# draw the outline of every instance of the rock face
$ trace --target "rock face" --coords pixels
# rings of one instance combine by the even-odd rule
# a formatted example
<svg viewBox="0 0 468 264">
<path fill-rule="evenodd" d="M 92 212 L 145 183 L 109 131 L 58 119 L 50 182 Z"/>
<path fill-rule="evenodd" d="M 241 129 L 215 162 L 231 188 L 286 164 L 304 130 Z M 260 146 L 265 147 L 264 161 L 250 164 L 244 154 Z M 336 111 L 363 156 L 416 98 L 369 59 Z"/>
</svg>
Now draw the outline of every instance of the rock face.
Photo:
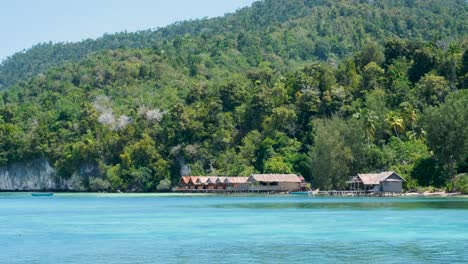
<svg viewBox="0 0 468 264">
<path fill-rule="evenodd" d="M 0 191 L 84 191 L 83 182 L 85 175 L 81 172 L 93 171 L 89 168 L 85 169 L 73 174 L 71 178 L 66 180 L 62 179 L 56 175 L 55 169 L 51 166 L 47 160 L 43 159 L 38 159 L 32 161 L 15 163 L 4 167 L 0 167 Z"/>
</svg>

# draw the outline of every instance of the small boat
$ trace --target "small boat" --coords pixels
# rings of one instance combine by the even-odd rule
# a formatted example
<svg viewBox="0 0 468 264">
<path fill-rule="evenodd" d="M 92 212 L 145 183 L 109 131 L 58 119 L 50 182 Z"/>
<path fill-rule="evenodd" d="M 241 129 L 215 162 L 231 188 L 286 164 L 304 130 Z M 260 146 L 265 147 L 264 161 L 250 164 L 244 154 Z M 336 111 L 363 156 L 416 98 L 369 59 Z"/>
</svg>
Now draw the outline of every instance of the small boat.
<svg viewBox="0 0 468 264">
<path fill-rule="evenodd" d="M 51 193 L 33 193 L 30 195 L 35 196 L 52 196 L 55 194 Z"/>
</svg>

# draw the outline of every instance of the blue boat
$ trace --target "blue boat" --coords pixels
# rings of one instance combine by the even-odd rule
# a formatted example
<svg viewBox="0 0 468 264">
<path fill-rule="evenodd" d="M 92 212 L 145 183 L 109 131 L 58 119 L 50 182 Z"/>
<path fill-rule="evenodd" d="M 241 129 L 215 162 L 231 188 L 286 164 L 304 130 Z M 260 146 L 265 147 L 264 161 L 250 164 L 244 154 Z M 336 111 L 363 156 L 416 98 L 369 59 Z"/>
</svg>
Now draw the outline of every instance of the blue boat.
<svg viewBox="0 0 468 264">
<path fill-rule="evenodd" d="M 35 196 L 52 196 L 55 194 L 51 193 L 33 193 L 30 195 Z"/>
</svg>

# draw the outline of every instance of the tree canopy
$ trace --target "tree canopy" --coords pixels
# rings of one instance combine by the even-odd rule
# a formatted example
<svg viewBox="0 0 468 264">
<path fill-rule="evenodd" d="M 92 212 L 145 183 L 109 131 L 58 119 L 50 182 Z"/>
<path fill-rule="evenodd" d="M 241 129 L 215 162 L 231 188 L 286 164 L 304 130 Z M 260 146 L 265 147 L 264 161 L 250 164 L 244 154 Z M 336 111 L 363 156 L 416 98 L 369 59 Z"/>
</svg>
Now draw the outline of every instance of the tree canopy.
<svg viewBox="0 0 468 264">
<path fill-rule="evenodd" d="M 0 92 L 0 165 L 40 158 L 49 159 L 62 178 L 70 177 L 85 166 L 98 168 L 95 176 L 82 184 L 88 189 L 142 191 L 166 190 L 184 174 L 244 176 L 254 173 L 299 173 L 321 188 L 343 188 L 348 177 L 362 171 L 394 170 L 406 178 L 409 188 L 428 185 L 442 187 L 449 183 L 453 175 L 465 172 L 468 155 L 468 113 L 466 32 L 462 17 L 466 16 L 466 3 L 461 1 L 263 1 L 222 18 L 184 22 L 154 31 L 108 35 L 98 40 L 72 44 L 45 44 L 8 59 L 0 67 L 0 76 L 8 89 Z M 56 54 L 71 54 L 76 47 L 76 58 L 56 58 Z M 113 38 L 126 44 L 113 46 Z M 37 66 L 41 71 L 30 70 L 31 65 Z M 434 168 L 433 175 L 425 168 Z M 37 58 L 45 58 L 42 65 Z M 51 52 L 60 47 L 62 52 Z"/>
</svg>

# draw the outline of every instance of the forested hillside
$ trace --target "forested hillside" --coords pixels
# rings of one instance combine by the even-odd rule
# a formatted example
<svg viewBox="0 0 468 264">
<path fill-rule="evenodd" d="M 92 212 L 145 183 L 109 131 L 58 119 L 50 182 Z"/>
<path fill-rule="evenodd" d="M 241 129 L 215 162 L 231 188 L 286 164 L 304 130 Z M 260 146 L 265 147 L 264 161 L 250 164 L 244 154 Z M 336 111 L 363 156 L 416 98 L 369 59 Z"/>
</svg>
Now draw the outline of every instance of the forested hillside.
<svg viewBox="0 0 468 264">
<path fill-rule="evenodd" d="M 89 190 L 151 191 L 168 189 L 182 174 L 205 175 L 248 175 L 254 172 L 271 173 L 300 173 L 322 189 L 343 188 L 348 177 L 358 172 L 395 170 L 407 179 L 406 188 L 415 189 L 423 185 L 452 189 L 452 176 L 468 171 L 468 61 L 465 1 L 290 1 L 265 1 L 222 18 L 185 22 L 155 31 L 110 35 L 98 40 L 74 44 L 42 45 L 12 57 L 3 64 L 1 73 L 14 84 L 0 94 L 0 165 L 40 158 L 50 159 L 61 177 L 68 177 L 83 165 L 97 166 L 99 173 L 81 184 Z M 42 68 L 38 72 L 29 67 Z"/>
<path fill-rule="evenodd" d="M 181 22 L 164 28 L 133 33 L 123 33 L 106 35 L 96 40 L 87 40 L 77 43 L 45 43 L 39 44 L 26 51 L 15 54 L 4 61 L 0 66 L 0 89 L 5 89 L 19 81 L 26 80 L 53 67 L 63 65 L 68 62 L 79 61 L 91 53 L 112 49 L 157 47 L 165 49 L 175 48 L 189 53 L 193 56 L 208 53 L 211 59 L 221 60 L 240 53 L 246 65 L 255 67 L 262 61 L 273 61 L 275 67 L 289 69 L 291 65 L 295 65 L 317 59 L 322 60 L 340 60 L 343 56 L 358 51 L 369 38 L 381 44 L 389 37 L 397 37 L 413 40 L 421 39 L 444 46 L 453 41 L 465 38 L 467 30 L 467 5 L 465 0 L 395 0 L 391 1 L 337 0 L 268 0 L 254 3 L 252 7 L 242 9 L 233 14 L 218 18 Z M 230 67 L 237 67 L 236 63 Z M 226 64 L 233 63 L 227 60 Z"/>
</svg>

